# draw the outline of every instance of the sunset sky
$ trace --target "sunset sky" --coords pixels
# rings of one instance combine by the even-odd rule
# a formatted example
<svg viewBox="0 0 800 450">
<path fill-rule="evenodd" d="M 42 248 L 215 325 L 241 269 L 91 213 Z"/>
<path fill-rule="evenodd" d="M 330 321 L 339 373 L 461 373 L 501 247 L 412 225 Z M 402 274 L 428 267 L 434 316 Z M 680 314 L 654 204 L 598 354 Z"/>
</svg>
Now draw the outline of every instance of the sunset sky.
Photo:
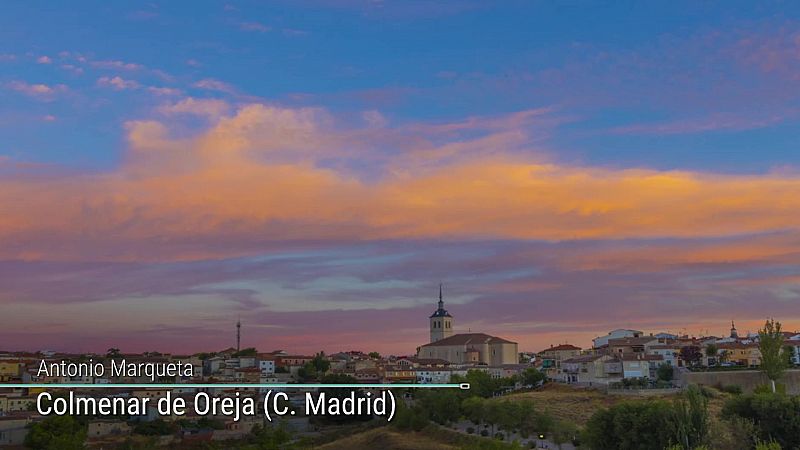
<svg viewBox="0 0 800 450">
<path fill-rule="evenodd" d="M 235 322 L 241 316 L 244 345 L 302 353 L 356 349 L 406 355 L 428 341 L 428 316 L 434 310 L 440 281 L 457 332 L 481 331 L 518 341 L 520 350 L 538 350 L 564 341 L 587 347 L 593 337 L 621 327 L 657 332 L 726 334 L 733 318 L 741 332 L 754 331 L 766 317 L 776 317 L 788 329 L 800 329 L 800 5 L 789 2 L 550 2 L 289 0 L 272 2 L 153 2 L 7 3 L 0 17 L 0 350 L 147 351 L 193 352 L 235 346 Z"/>
</svg>

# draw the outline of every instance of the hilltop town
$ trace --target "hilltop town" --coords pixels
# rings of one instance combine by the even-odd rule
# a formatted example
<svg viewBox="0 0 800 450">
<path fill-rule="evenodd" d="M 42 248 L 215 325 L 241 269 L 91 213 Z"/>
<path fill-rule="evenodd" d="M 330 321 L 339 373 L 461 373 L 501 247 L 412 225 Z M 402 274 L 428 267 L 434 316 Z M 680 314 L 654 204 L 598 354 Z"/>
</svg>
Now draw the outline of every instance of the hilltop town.
<svg viewBox="0 0 800 450">
<path fill-rule="evenodd" d="M 562 343 L 535 351 L 519 351 L 518 344 L 507 339 L 479 332 L 455 333 L 455 318 L 447 311 L 440 291 L 438 306 L 429 318 L 430 341 L 419 346 L 414 354 L 398 356 L 355 350 L 326 354 L 303 355 L 284 350 L 263 351 L 252 347 L 227 349 L 188 355 L 154 353 L 132 354 L 113 348 L 102 354 L 75 354 L 41 351 L 33 353 L 8 351 L 0 352 L 0 383 L 39 384 L 43 387 L 0 388 L 0 445 L 22 446 L 32 426 L 43 419 L 35 411 L 36 396 L 46 388 L 52 393 L 60 383 L 86 385 L 71 389 L 75 396 L 98 396 L 97 386 L 105 384 L 142 384 L 136 387 L 103 389 L 102 396 L 131 398 L 157 398 L 165 394 L 166 388 L 149 388 L 146 384 L 154 382 L 175 384 L 214 383 L 220 386 L 200 389 L 216 396 L 247 395 L 257 401 L 266 388 L 241 386 L 248 384 L 279 384 L 295 400 L 307 389 L 292 387 L 299 383 L 406 384 L 435 384 L 479 380 L 493 380 L 491 396 L 535 389 L 545 381 L 608 392 L 633 389 L 654 392 L 677 391 L 692 383 L 712 384 L 713 375 L 719 373 L 740 376 L 739 384 L 748 389 L 748 377 L 758 377 L 761 360 L 758 334 L 739 335 L 734 323 L 726 336 L 693 337 L 628 329 L 616 329 L 594 339 L 591 349 Z M 262 417 L 248 417 L 235 421 L 227 417 L 162 417 L 151 406 L 140 415 L 122 418 L 89 418 L 86 430 L 88 442 L 94 445 L 117 444 L 137 435 L 158 436 L 158 443 L 241 440 L 269 425 Z M 297 416 L 285 419 L 281 425 L 297 435 L 318 435 L 324 432 L 325 424 L 308 417 Z M 800 332 L 782 332 L 784 344 L 793 364 L 800 365 Z M 178 365 L 184 370 L 157 373 L 112 370 L 121 360 L 134 367 Z M 173 395 L 191 397 L 199 388 L 169 388 Z M 237 348 L 240 343 L 241 324 L 237 322 Z M 800 386 L 793 377 L 790 389 L 797 390 Z M 70 371 L 71 366 L 91 369 Z"/>
</svg>

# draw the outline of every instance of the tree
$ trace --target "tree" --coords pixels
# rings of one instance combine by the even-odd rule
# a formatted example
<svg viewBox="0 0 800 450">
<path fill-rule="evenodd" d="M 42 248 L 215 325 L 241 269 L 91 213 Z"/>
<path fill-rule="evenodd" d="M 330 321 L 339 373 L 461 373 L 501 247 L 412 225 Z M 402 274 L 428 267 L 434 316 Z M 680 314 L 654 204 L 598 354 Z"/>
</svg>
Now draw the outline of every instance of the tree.
<svg viewBox="0 0 800 450">
<path fill-rule="evenodd" d="M 540 371 L 534 368 L 527 368 L 521 375 L 521 380 L 524 385 L 529 386 L 536 386 L 539 382 L 544 381 L 545 375 Z"/>
<path fill-rule="evenodd" d="M 162 419 L 157 419 L 147 422 L 139 422 L 134 428 L 133 432 L 137 434 L 148 436 L 163 436 L 171 434 L 175 431 L 175 424 L 167 422 Z"/>
<path fill-rule="evenodd" d="M 723 349 L 723 350 L 718 351 L 718 361 L 721 362 L 728 362 L 729 356 L 729 354 L 727 350 Z"/>
<path fill-rule="evenodd" d="M 405 402 L 401 401 L 397 403 L 395 417 L 390 425 L 399 429 L 407 431 L 407 430 L 420 431 L 426 427 L 429 423 L 429 418 L 427 413 L 424 409 L 417 405 L 412 408 L 406 406 Z"/>
<path fill-rule="evenodd" d="M 349 397 L 353 392 L 356 398 L 363 398 L 364 395 L 362 390 L 355 386 L 351 388 L 331 388 L 327 387 L 319 389 L 319 394 L 325 394 L 327 399 L 338 398 L 340 402 Z M 316 422 L 323 423 L 332 423 L 341 424 L 349 422 L 366 421 L 370 420 L 373 416 L 366 414 L 359 415 L 337 415 L 319 416 L 312 419 Z M 324 384 L 350 384 L 357 385 L 359 381 L 355 378 L 345 374 L 328 374 L 320 377 L 320 382 Z"/>
<path fill-rule="evenodd" d="M 417 397 L 417 401 L 421 407 L 427 411 L 431 420 L 444 425 L 457 420 L 461 415 L 459 392 L 449 389 L 430 389 L 418 393 Z"/>
<path fill-rule="evenodd" d="M 381 357 L 381 356 L 378 352 L 374 351 L 372 352 L 371 352 L 367 355 L 372 359 L 380 359 Z"/>
<path fill-rule="evenodd" d="M 591 417 L 585 428 L 584 438 L 588 447 L 594 450 L 662 450 L 677 443 L 684 448 L 695 448 L 704 444 L 708 440 L 709 424 L 706 399 L 698 389 L 694 388 L 687 392 L 686 396 L 673 402 L 658 400 L 643 402 L 626 401 L 617 404 L 608 409 L 601 409 Z"/>
<path fill-rule="evenodd" d="M 122 355 L 119 348 L 108 348 L 106 356 L 111 359 L 118 358 Z"/>
<path fill-rule="evenodd" d="M 674 374 L 673 366 L 667 363 L 662 363 L 657 370 L 657 376 L 658 380 L 661 380 L 667 382 L 672 381 Z"/>
<path fill-rule="evenodd" d="M 313 358 L 312 362 L 315 368 L 318 373 L 323 374 L 329 370 L 330 366 L 330 362 L 325 356 L 325 352 L 320 352 Z"/>
<path fill-rule="evenodd" d="M 761 355 L 761 370 L 767 376 L 771 383 L 772 393 L 776 392 L 776 381 L 782 377 L 785 371 L 789 366 L 789 359 L 785 356 L 784 339 L 781 329 L 781 323 L 777 322 L 773 319 L 768 319 L 763 328 L 759 330 L 759 348 Z"/>
<path fill-rule="evenodd" d="M 674 411 L 674 420 L 676 427 L 677 435 L 677 441 L 686 448 L 694 448 L 704 445 L 710 429 L 710 423 L 707 406 L 708 402 L 706 398 L 697 386 L 691 385 L 687 390 L 682 398 L 678 399 L 673 405 Z"/>
<path fill-rule="evenodd" d="M 313 359 L 302 366 L 298 371 L 298 377 L 303 381 L 309 381 L 318 379 L 328 371 L 330 367 L 330 362 L 325 357 L 323 352 L 319 352 Z"/>
<path fill-rule="evenodd" d="M 786 356 L 787 362 L 788 367 L 790 367 L 794 364 L 795 350 L 795 346 L 791 344 L 786 344 L 784 347 L 784 355 Z"/>
<path fill-rule="evenodd" d="M 504 402 L 503 403 L 496 401 L 487 401 L 484 406 L 484 421 L 491 426 L 491 435 L 495 436 L 495 429 L 496 425 L 500 424 L 505 420 L 504 416 L 507 412 Z"/>
<path fill-rule="evenodd" d="M 305 382 L 317 379 L 318 375 L 315 365 L 311 362 L 307 362 L 298 370 L 297 374 L 301 381 Z"/>
<path fill-rule="evenodd" d="M 451 383 L 460 383 L 465 382 L 470 384 L 470 393 L 484 398 L 488 398 L 492 397 L 499 387 L 499 381 L 493 378 L 486 372 L 479 370 L 468 370 L 466 377 L 462 377 L 455 375 L 451 378 Z"/>
<path fill-rule="evenodd" d="M 515 401 L 516 407 L 514 413 L 517 423 L 515 426 L 523 437 L 526 437 L 539 430 L 534 429 L 537 424 L 537 418 L 539 414 L 535 409 L 533 401 L 526 399 Z"/>
<path fill-rule="evenodd" d="M 673 414 L 670 404 L 662 400 L 650 402 L 636 402 L 628 401 L 619 403 L 608 409 L 603 409 L 593 414 L 586 426 L 584 438 L 590 449 L 597 450 L 661 450 L 677 441 L 677 435 L 669 424 L 672 420 Z"/>
<path fill-rule="evenodd" d="M 499 400 L 494 400 L 497 401 L 502 405 L 503 413 L 499 418 L 498 424 L 500 429 L 506 432 L 506 437 L 508 437 L 508 433 L 519 429 L 521 424 L 519 415 L 520 407 L 519 403 L 506 400 L 501 401 Z"/>
<path fill-rule="evenodd" d="M 483 422 L 485 417 L 484 409 L 485 401 L 482 397 L 472 396 L 463 400 L 461 406 L 463 413 L 468 420 L 477 425 Z"/>
<path fill-rule="evenodd" d="M 708 360 L 714 359 L 714 365 L 716 365 L 716 363 L 717 357 L 719 353 L 719 349 L 717 345 L 713 343 L 711 343 L 706 346 L 706 356 L 710 359 Z"/>
<path fill-rule="evenodd" d="M 551 438 L 560 450 L 562 444 L 573 440 L 577 435 L 577 426 L 571 422 L 557 421 L 551 433 Z"/>
<path fill-rule="evenodd" d="M 87 435 L 87 429 L 85 424 L 82 424 L 72 416 L 51 416 L 40 422 L 33 424 L 25 438 L 25 445 L 30 448 L 46 450 L 83 450 Z"/>
<path fill-rule="evenodd" d="M 249 347 L 233 353 L 232 357 L 253 357 L 257 356 L 258 353 L 257 349 L 253 347 Z"/>
<path fill-rule="evenodd" d="M 694 366 L 701 360 L 703 355 L 701 351 L 699 346 L 693 345 L 689 345 L 681 348 L 680 353 L 680 358 L 684 361 L 690 366 Z"/>
<path fill-rule="evenodd" d="M 251 432 L 255 447 L 260 450 L 285 449 L 294 437 L 285 422 L 281 422 L 276 426 L 271 426 L 263 427 L 256 425 Z"/>
</svg>

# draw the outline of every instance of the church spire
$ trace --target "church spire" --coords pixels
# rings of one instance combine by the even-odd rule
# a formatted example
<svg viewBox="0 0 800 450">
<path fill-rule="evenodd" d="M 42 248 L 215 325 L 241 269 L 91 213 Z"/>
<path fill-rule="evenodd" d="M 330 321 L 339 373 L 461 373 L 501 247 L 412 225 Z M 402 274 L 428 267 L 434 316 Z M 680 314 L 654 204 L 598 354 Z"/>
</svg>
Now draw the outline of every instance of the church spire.
<svg viewBox="0 0 800 450">
<path fill-rule="evenodd" d="M 444 284 L 440 283 L 439 288 L 439 292 L 438 307 L 430 317 L 451 317 L 447 310 L 444 308 L 443 293 L 443 285 Z"/>
<path fill-rule="evenodd" d="M 444 307 L 443 292 L 443 284 L 439 283 L 439 292 L 438 307 L 430 317 L 429 319 L 430 329 L 430 342 L 435 342 L 449 337 L 453 335 L 453 318 Z"/>
</svg>

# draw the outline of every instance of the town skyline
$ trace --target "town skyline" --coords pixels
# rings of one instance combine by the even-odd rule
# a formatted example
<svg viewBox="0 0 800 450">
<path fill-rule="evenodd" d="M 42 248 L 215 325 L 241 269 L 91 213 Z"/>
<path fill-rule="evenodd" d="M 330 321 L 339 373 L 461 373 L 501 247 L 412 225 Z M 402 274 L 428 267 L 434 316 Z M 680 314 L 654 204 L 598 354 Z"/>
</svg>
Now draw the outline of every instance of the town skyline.
<svg viewBox="0 0 800 450">
<path fill-rule="evenodd" d="M 215 345 L 190 348 L 180 347 L 171 348 L 169 344 L 159 347 L 143 347 L 122 348 L 110 341 L 106 344 L 97 344 L 97 348 L 76 349 L 67 347 L 53 346 L 46 348 L 0 348 L 0 352 L 18 352 L 35 353 L 52 351 L 68 354 L 93 354 L 103 356 L 110 349 L 114 349 L 123 354 L 139 354 L 154 352 L 176 355 L 192 355 L 200 353 L 223 351 L 240 348 L 254 348 L 261 352 L 282 350 L 294 354 L 314 355 L 320 352 L 328 354 L 352 351 L 367 353 L 377 351 L 382 355 L 402 357 L 415 354 L 421 345 L 426 344 L 428 329 L 421 330 L 420 340 L 417 346 L 406 351 L 395 351 L 388 348 L 373 347 L 368 344 L 349 348 L 331 346 L 325 347 L 300 346 L 289 348 L 279 346 L 271 346 L 269 342 L 255 343 L 245 339 L 243 344 L 238 341 L 240 321 L 233 325 L 236 331 L 232 333 L 231 345 L 226 345 L 224 340 Z M 724 338 L 729 335 L 731 328 L 714 333 L 711 329 L 698 329 L 696 334 L 684 327 L 677 331 L 669 328 L 657 329 L 641 329 L 644 327 L 630 327 L 618 326 L 595 333 L 589 332 L 575 333 L 573 337 L 593 335 L 591 338 L 583 339 L 578 338 L 532 346 L 524 341 L 520 342 L 518 350 L 523 353 L 538 353 L 554 346 L 566 344 L 573 345 L 583 349 L 593 348 L 593 341 L 608 332 L 616 330 L 636 330 L 642 332 L 644 336 L 650 335 L 667 334 L 690 339 L 706 339 L 711 337 Z M 758 322 L 750 321 L 738 322 L 732 321 L 731 326 L 735 325 L 741 339 L 746 339 L 750 336 L 757 336 L 759 329 L 764 326 L 764 321 Z M 452 333 L 457 334 L 486 332 L 501 335 L 515 340 L 515 335 L 505 334 L 500 330 L 475 329 L 455 325 Z M 800 329 L 788 324 L 784 324 L 784 330 L 788 333 L 799 334 Z M 751 329 L 740 324 L 757 324 Z M 241 325 L 246 334 L 248 327 Z"/>
</svg>

